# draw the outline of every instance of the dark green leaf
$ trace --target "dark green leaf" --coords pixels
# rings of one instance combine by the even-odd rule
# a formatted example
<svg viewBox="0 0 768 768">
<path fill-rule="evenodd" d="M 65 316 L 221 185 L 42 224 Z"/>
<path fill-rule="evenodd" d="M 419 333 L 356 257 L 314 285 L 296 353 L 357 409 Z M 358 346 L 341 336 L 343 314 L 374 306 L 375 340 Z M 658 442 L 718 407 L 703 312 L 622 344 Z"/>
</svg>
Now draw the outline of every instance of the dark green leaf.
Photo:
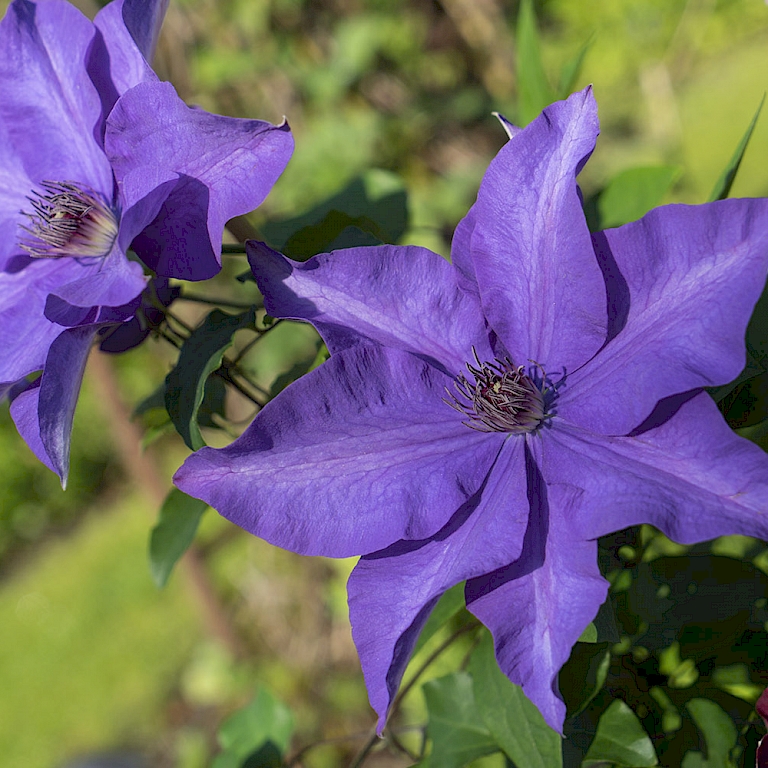
<svg viewBox="0 0 768 768">
<path fill-rule="evenodd" d="M 571 94 L 581 71 L 586 55 L 592 45 L 595 35 L 591 35 L 573 58 L 565 63 L 561 72 L 561 76 L 558 91 L 558 98 L 564 99 Z"/>
<path fill-rule="evenodd" d="M 582 763 L 582 768 L 601 768 L 611 766 L 619 766 L 623 768 L 643 768 L 658 765 L 658 760 L 652 742 L 635 714 L 624 701 L 616 698 L 599 719 L 596 735 Z"/>
<path fill-rule="evenodd" d="M 541 56 L 538 30 L 532 0 L 522 0 L 518 13 L 516 34 L 517 50 L 518 106 L 517 121 L 522 127 L 535 118 L 542 110 L 556 99 L 557 95 L 547 79 Z"/>
<path fill-rule="evenodd" d="M 706 744 L 706 758 L 703 753 L 691 751 L 686 754 L 682 762 L 682 768 L 734 768 L 735 764 L 730 759 L 730 752 L 736 744 L 738 736 L 736 727 L 731 719 L 718 704 L 707 699 L 695 698 L 687 702 L 686 706 L 694 721 L 701 732 Z"/>
<path fill-rule="evenodd" d="M 628 169 L 615 176 L 599 196 L 597 204 L 601 229 L 619 226 L 640 218 L 653 208 L 660 204 L 679 174 L 679 168 L 671 166 L 655 166 Z"/>
<path fill-rule="evenodd" d="M 357 227 L 369 237 L 373 235 L 381 242 L 396 243 L 405 231 L 408 222 L 407 195 L 400 178 L 384 170 L 372 169 L 355 179 L 340 192 L 300 216 L 278 222 L 269 222 L 262 226 L 263 235 L 272 246 L 288 254 L 288 241 L 300 231 L 308 227 L 317 227 L 333 213 L 346 215 L 346 223 L 326 240 L 329 244 L 343 232 L 344 228 L 351 225 Z M 331 228 L 332 218 L 330 224 L 327 220 L 325 227 Z M 336 248 L 351 246 L 335 244 Z M 343 219 L 337 219 L 337 225 Z"/>
<path fill-rule="evenodd" d="M 716 183 L 709 197 L 709 201 L 721 200 L 727 198 L 729 194 L 757 121 L 765 100 L 765 95 L 764 95 L 746 131 L 724 171 Z"/>
<path fill-rule="evenodd" d="M 605 642 L 598 645 L 581 643 L 575 646 L 572 651 L 571 656 L 559 675 L 559 686 L 562 694 L 569 708 L 569 718 L 575 717 L 583 711 L 601 690 L 605 682 L 610 666 L 610 652 Z"/>
<path fill-rule="evenodd" d="M 443 594 L 434 607 L 420 634 L 413 651 L 414 656 L 438 630 L 453 616 L 465 606 L 464 589 L 464 582 L 456 585 Z"/>
<path fill-rule="evenodd" d="M 287 749 L 293 730 L 293 720 L 290 710 L 281 702 L 272 696 L 266 689 L 262 688 L 250 704 L 227 718 L 220 728 L 217 735 L 219 743 L 223 750 L 213 763 L 212 768 L 271 768 L 282 764 L 281 757 Z"/>
<path fill-rule="evenodd" d="M 231 344 L 235 331 L 254 326 L 255 314 L 253 308 L 238 315 L 229 315 L 216 308 L 208 315 L 200 326 L 193 331 L 182 347 L 176 367 L 167 375 L 165 401 L 167 410 L 177 430 L 191 450 L 197 450 L 205 445 L 198 424 L 198 411 L 202 402 L 208 376 L 221 365 L 224 353 Z"/>
<path fill-rule="evenodd" d="M 332 210 L 317 223 L 306 226 L 294 233 L 285 243 L 282 249 L 285 254 L 294 259 L 305 260 L 318 253 L 327 252 L 337 249 L 381 244 L 385 235 L 375 222 L 364 216 L 353 217 L 337 210 Z"/>
<path fill-rule="evenodd" d="M 159 588 L 166 584 L 174 566 L 192 543 L 201 518 L 208 505 L 203 501 L 193 498 L 174 488 L 170 492 L 162 505 L 157 523 L 150 533 L 149 550 L 150 569 L 153 579 Z"/>
<path fill-rule="evenodd" d="M 491 634 L 486 632 L 471 657 L 469 668 L 473 681 L 477 712 L 497 744 L 515 764 L 527 768 L 557 768 L 562 765 L 561 736 L 548 726 L 537 708 L 524 694 L 521 688 L 513 683 L 501 672 L 496 661 Z"/>
<path fill-rule="evenodd" d="M 429 681 L 423 686 L 429 717 L 427 736 L 432 740 L 432 751 L 429 764 L 441 768 L 461 768 L 474 759 L 498 751 L 499 747 L 479 714 L 474 697 L 472 678 L 466 673 L 458 672 L 441 678 Z"/>
</svg>

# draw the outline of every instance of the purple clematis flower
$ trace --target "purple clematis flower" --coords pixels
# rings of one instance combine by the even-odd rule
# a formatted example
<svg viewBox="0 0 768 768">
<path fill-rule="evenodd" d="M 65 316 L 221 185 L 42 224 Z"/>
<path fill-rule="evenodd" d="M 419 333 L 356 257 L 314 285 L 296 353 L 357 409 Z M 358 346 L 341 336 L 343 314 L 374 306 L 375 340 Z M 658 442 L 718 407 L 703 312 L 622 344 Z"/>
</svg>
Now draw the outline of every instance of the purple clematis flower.
<svg viewBox="0 0 768 768">
<path fill-rule="evenodd" d="M 348 582 L 351 623 L 371 701 L 383 725 L 415 641 L 438 597 L 464 580 L 467 608 L 492 631 L 500 668 L 532 698 L 551 727 L 561 730 L 566 710 L 557 690 L 557 672 L 606 597 L 607 585 L 597 567 L 597 537 L 640 523 L 650 523 L 678 542 L 691 543 L 730 533 L 768 538 L 768 455 L 730 430 L 703 387 L 731 381 L 745 365 L 744 330 L 768 274 L 768 200 L 731 200 L 698 206 L 669 205 L 625 226 L 591 235 L 585 222 L 575 177 L 595 147 L 599 121 L 591 88 L 551 106 L 503 147 L 483 178 L 476 203 L 455 231 L 451 264 L 424 248 L 387 246 L 349 249 L 295 263 L 260 244 L 250 244 L 250 263 L 271 315 L 310 321 L 324 337 L 332 357 L 270 402 L 241 437 L 225 449 L 204 448 L 186 460 L 175 482 L 247 530 L 279 546 L 304 554 L 339 557 L 362 555 Z"/>
<path fill-rule="evenodd" d="M 21 434 L 42 461 L 66 480 L 72 419 L 87 355 L 97 335 L 116 323 L 130 323 L 144 296 L 168 289 L 164 278 L 205 279 L 218 272 L 221 236 L 226 221 L 259 205 L 286 165 L 293 148 L 289 127 L 213 115 L 184 105 L 169 83 L 160 82 L 149 66 L 168 0 L 115 0 L 100 11 L 93 22 L 64 0 L 14 0 L 0 23 L 0 226 L 0 242 L 0 396 L 12 398 L 11 412 Z M 148 288 L 143 266 L 126 256 L 130 246 L 161 280 Z M 114 342 L 131 346 L 125 333 Z M 30 384 L 30 375 L 42 370 L 42 376 Z"/>
</svg>

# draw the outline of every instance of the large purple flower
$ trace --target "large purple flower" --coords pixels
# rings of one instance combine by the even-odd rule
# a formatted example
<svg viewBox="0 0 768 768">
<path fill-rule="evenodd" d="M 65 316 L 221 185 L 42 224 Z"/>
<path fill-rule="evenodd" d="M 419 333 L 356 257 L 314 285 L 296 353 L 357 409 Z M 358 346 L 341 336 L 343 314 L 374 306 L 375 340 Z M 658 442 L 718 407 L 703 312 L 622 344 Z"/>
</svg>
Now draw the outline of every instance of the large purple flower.
<svg viewBox="0 0 768 768">
<path fill-rule="evenodd" d="M 12 414 L 20 431 L 40 459 L 66 479 L 72 418 L 86 359 L 95 336 L 108 325 L 131 321 L 147 283 L 142 266 L 125 255 L 131 246 L 149 269 L 166 278 L 205 279 L 218 272 L 221 236 L 226 220 L 254 208 L 262 201 L 289 159 L 293 145 L 288 127 L 218 116 L 185 106 L 168 83 L 159 82 L 149 65 L 168 0 L 115 0 L 90 21 L 64 0 L 14 0 L 0 23 L 0 299 L 0 396 L 12 397 Z M 29 375 L 42 370 L 42 376 L 30 384 Z"/>
<path fill-rule="evenodd" d="M 575 179 L 595 145 L 598 128 L 595 102 L 589 89 L 552 106 L 511 139 L 489 166 L 474 206 L 455 231 L 451 264 L 423 248 L 383 246 L 322 254 L 300 265 L 256 243 L 250 247 L 251 264 L 271 315 L 307 320 L 319 330 L 332 353 L 329 361 L 294 384 L 264 408 L 241 438 L 223 450 L 205 448 L 190 457 L 175 477 L 179 488 L 205 500 L 236 523 L 276 545 L 304 554 L 335 556 L 363 555 L 348 581 L 351 621 L 370 696 L 382 726 L 415 641 L 434 603 L 449 588 L 465 579 L 467 607 L 493 632 L 499 666 L 528 693 L 553 728 L 562 728 L 565 707 L 557 692 L 556 674 L 606 596 L 607 585 L 597 567 L 597 537 L 635 524 L 651 523 L 679 542 L 690 543 L 736 533 L 768 538 L 768 455 L 731 432 L 703 387 L 726 383 L 744 367 L 744 329 L 768 274 L 768 200 L 732 200 L 700 206 L 672 205 L 654 210 L 638 222 L 590 236 Z"/>
</svg>

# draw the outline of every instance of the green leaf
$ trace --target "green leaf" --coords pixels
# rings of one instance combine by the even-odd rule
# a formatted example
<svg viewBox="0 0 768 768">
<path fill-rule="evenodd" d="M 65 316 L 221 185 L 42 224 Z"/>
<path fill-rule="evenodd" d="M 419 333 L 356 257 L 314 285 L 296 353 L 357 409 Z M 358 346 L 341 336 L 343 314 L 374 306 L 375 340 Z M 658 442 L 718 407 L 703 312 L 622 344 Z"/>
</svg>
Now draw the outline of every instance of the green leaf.
<svg viewBox="0 0 768 768">
<path fill-rule="evenodd" d="M 196 328 L 182 346 L 176 366 L 166 377 L 165 403 L 169 414 L 177 430 L 190 450 L 197 450 L 205 445 L 198 423 L 198 411 L 203 400 L 208 376 L 220 366 L 226 349 L 232 344 L 232 338 L 236 331 L 253 326 L 255 322 L 255 313 L 253 308 L 237 315 L 229 315 L 216 308 L 208 315 L 200 326 Z"/>
<path fill-rule="evenodd" d="M 535 118 L 542 110 L 556 99 L 557 95 L 548 80 L 542 62 L 538 32 L 532 0 L 522 0 L 518 14 L 516 34 L 517 50 L 518 108 L 517 121 L 522 127 Z"/>
<path fill-rule="evenodd" d="M 386 235 L 374 221 L 364 216 L 353 217 L 346 213 L 334 209 L 329 212 L 316 224 L 307 225 L 296 232 L 286 241 L 282 249 L 285 254 L 297 260 L 305 260 L 318 253 L 327 252 L 337 249 L 381 244 Z"/>
<path fill-rule="evenodd" d="M 765 94 L 764 94 L 747 130 L 738 145 L 728 164 L 720 177 L 717 181 L 708 199 L 710 202 L 727 198 L 729 194 L 759 116 L 765 100 Z"/>
<path fill-rule="evenodd" d="M 597 629 L 593 621 L 585 629 L 582 633 L 577 642 L 589 643 L 593 644 L 598 642 L 598 634 Z"/>
<path fill-rule="evenodd" d="M 703 753 L 691 751 L 686 754 L 682 762 L 682 768 L 732 768 L 736 765 L 730 758 L 730 751 L 736 746 L 738 735 L 736 727 L 731 719 L 718 704 L 707 699 L 696 698 L 686 702 L 686 707 L 703 736 L 706 744 L 706 758 Z"/>
<path fill-rule="evenodd" d="M 433 743 L 429 764 L 443 768 L 461 768 L 476 758 L 498 751 L 499 747 L 480 715 L 475 702 L 472 679 L 467 673 L 459 672 L 429 681 L 423 686 L 429 717 L 426 733 Z"/>
<path fill-rule="evenodd" d="M 610 651 L 606 642 L 598 645 L 582 643 L 575 646 L 568 661 L 559 674 L 559 687 L 569 709 L 568 717 L 572 718 L 584 711 L 589 704 L 597 695 L 604 685 L 610 666 Z"/>
<path fill-rule="evenodd" d="M 587 40 L 572 59 L 566 62 L 561 71 L 561 76 L 558 91 L 558 98 L 564 99 L 571 94 L 581 71 L 586 55 L 594 42 L 594 33 Z"/>
<path fill-rule="evenodd" d="M 413 657 L 448 620 L 465 606 L 464 589 L 464 582 L 456 585 L 444 593 L 433 608 L 428 619 L 420 633 L 412 654 Z"/>
<path fill-rule="evenodd" d="M 298 217 L 264 224 L 261 229 L 268 242 L 274 247 L 295 258 L 297 254 L 290 252 L 296 247 L 302 256 L 312 255 L 308 252 L 324 243 L 334 248 L 349 247 L 354 244 L 369 244 L 372 235 L 380 242 L 396 243 L 405 231 L 408 221 L 407 195 L 402 180 L 392 173 L 378 169 L 372 169 L 355 179 L 341 191 Z M 357 228 L 359 233 L 345 232 L 347 227 Z M 364 235 L 368 242 L 355 242 L 354 238 L 361 240 Z M 299 231 L 311 228 L 299 237 Z"/>
<path fill-rule="evenodd" d="M 289 709 L 262 687 L 252 702 L 246 707 L 231 715 L 220 727 L 216 736 L 223 751 L 215 759 L 212 768 L 270 768 L 282 765 L 281 757 L 287 749 L 293 730 L 293 718 Z"/>
<path fill-rule="evenodd" d="M 529 768 L 557 768 L 562 765 L 562 747 L 560 735 L 548 726 L 537 708 L 524 694 L 521 688 L 510 681 L 499 668 L 495 657 L 491 633 L 485 633 L 470 659 L 469 669 L 472 679 L 477 712 L 496 743 L 515 764 Z"/>
<path fill-rule="evenodd" d="M 597 204 L 601 229 L 619 226 L 640 218 L 653 208 L 660 204 L 679 174 L 679 168 L 671 166 L 653 166 L 628 169 L 615 176 L 600 195 Z"/>
<path fill-rule="evenodd" d="M 624 701 L 616 698 L 600 718 L 595 737 L 582 763 L 582 768 L 601 768 L 611 766 L 619 766 L 623 768 L 643 768 L 658 765 L 658 760 L 650 738 L 643 728 L 636 715 Z"/>
<path fill-rule="evenodd" d="M 192 543 L 201 518 L 208 506 L 205 502 L 191 497 L 174 487 L 170 492 L 162 505 L 157 523 L 150 533 L 149 550 L 150 571 L 153 579 L 159 588 L 166 584 L 174 566 Z"/>
</svg>

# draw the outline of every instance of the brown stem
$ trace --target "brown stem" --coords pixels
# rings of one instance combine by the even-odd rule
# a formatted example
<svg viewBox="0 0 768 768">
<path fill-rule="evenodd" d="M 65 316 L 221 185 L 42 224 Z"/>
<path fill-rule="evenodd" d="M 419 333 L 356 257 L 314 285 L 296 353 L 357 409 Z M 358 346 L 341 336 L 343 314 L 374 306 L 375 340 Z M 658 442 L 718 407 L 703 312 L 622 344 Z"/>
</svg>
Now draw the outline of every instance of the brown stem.
<svg viewBox="0 0 768 768">
<path fill-rule="evenodd" d="M 131 420 L 129 412 L 120 396 L 118 382 L 108 355 L 95 350 L 90 357 L 88 369 L 89 377 L 96 388 L 99 400 L 103 405 L 116 450 L 133 486 L 143 492 L 151 508 L 159 509 L 168 493 L 168 485 L 158 472 L 159 458 L 152 455 L 151 447 L 141 451 L 141 432 Z M 215 637 L 236 657 L 244 657 L 242 642 L 235 632 L 205 571 L 203 560 L 193 543 L 179 564 L 182 569 L 190 592 L 200 607 L 208 632 Z"/>
</svg>

